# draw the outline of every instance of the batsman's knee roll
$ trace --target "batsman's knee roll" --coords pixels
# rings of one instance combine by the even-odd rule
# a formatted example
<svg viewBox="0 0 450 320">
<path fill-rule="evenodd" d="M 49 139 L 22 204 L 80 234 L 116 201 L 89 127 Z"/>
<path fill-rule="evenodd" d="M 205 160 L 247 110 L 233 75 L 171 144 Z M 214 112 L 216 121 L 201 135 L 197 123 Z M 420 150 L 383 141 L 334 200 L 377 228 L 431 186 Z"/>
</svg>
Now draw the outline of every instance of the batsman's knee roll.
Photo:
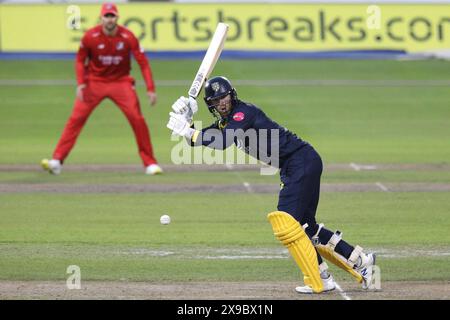
<svg viewBox="0 0 450 320">
<path fill-rule="evenodd" d="M 299 222 L 295 220 L 292 216 L 285 212 L 280 211 L 276 211 L 268 214 L 268 219 L 272 226 L 275 235 L 287 248 L 302 272 L 304 276 L 305 285 L 310 286 L 314 292 L 319 293 L 324 290 L 322 280 L 321 280 L 316 251 L 309 238 L 302 228 Z"/>
</svg>

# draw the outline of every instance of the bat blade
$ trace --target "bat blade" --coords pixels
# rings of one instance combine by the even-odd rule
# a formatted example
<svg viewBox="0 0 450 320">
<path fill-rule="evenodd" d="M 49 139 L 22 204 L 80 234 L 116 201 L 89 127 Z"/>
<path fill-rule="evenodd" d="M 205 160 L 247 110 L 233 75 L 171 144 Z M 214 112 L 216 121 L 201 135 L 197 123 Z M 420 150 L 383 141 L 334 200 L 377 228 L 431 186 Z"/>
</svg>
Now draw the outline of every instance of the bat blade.
<svg viewBox="0 0 450 320">
<path fill-rule="evenodd" d="M 218 24 L 212 39 L 205 55 L 192 84 L 188 92 L 189 96 L 195 99 L 197 98 L 201 91 L 204 83 L 211 73 L 221 54 L 227 34 L 229 26 L 224 23 L 218 23 Z"/>
</svg>

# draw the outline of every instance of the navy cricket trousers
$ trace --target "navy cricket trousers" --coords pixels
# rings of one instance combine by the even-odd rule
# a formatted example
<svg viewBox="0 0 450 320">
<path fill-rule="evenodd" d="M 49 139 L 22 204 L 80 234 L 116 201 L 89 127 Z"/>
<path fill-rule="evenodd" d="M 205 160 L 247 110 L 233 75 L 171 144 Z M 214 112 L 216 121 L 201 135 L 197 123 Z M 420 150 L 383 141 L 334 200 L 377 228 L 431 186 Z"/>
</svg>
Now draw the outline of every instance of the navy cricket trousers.
<svg viewBox="0 0 450 320">
<path fill-rule="evenodd" d="M 315 217 L 320 195 L 320 182 L 323 166 L 320 155 L 316 152 L 312 146 L 308 144 L 295 152 L 284 162 L 280 169 L 280 175 L 282 184 L 279 195 L 278 210 L 286 212 L 293 216 L 303 226 L 306 222 L 309 227 L 305 230 L 310 238 L 317 232 L 318 227 Z"/>
</svg>

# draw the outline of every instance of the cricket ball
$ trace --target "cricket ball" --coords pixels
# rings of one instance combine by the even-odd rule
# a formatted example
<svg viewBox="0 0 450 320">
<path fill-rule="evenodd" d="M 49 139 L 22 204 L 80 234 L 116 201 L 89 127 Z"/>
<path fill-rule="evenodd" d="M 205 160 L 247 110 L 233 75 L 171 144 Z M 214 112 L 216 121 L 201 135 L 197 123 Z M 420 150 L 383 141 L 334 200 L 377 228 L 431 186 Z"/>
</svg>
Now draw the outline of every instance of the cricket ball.
<svg viewBox="0 0 450 320">
<path fill-rule="evenodd" d="M 171 219 L 169 215 L 162 215 L 160 218 L 160 223 L 164 225 L 168 225 L 171 221 Z"/>
</svg>

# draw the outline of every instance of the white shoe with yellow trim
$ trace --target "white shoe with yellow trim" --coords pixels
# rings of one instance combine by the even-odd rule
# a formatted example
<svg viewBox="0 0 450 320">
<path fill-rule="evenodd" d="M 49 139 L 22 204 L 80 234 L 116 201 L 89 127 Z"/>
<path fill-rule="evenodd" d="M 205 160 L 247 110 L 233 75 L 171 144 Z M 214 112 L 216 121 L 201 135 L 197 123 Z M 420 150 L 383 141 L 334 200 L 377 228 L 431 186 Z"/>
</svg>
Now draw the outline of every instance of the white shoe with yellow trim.
<svg viewBox="0 0 450 320">
<path fill-rule="evenodd" d="M 153 164 L 146 167 L 146 172 L 144 172 L 148 175 L 155 175 L 162 174 L 163 172 L 162 168 L 158 165 L 157 164 Z"/>
<path fill-rule="evenodd" d="M 60 160 L 54 159 L 49 160 L 47 159 L 43 159 L 41 162 L 41 167 L 45 170 L 52 174 L 57 175 L 58 175 L 61 173 L 62 167 Z"/>
</svg>

